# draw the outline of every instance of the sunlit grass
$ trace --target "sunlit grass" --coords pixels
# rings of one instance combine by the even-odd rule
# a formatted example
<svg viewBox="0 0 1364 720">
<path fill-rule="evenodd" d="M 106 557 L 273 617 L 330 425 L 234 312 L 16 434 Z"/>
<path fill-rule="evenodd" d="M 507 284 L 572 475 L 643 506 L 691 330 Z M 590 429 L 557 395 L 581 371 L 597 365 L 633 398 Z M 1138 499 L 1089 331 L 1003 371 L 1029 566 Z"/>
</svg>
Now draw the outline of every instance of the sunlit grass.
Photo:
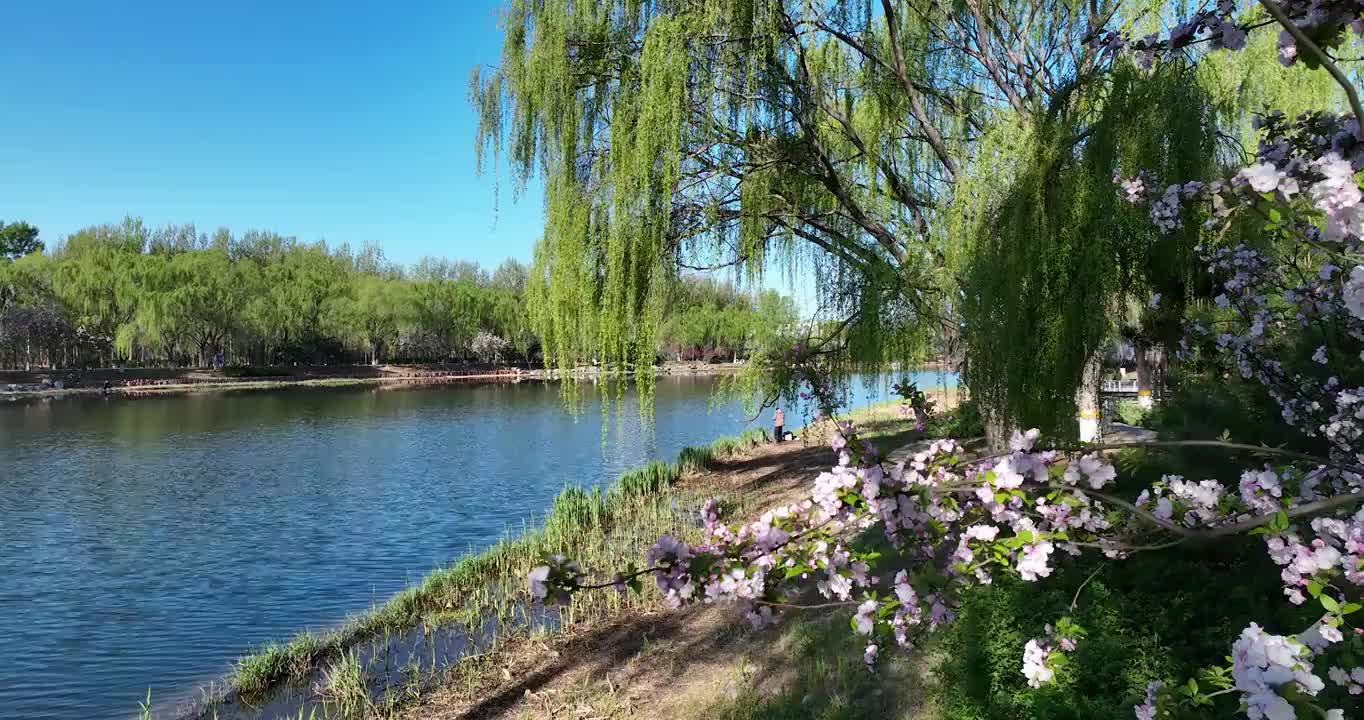
<svg viewBox="0 0 1364 720">
<path fill-rule="evenodd" d="M 346 653 L 331 663 L 323 672 L 318 691 L 341 718 L 355 718 L 365 716 L 371 704 L 365 671 L 354 653 Z"/>
</svg>

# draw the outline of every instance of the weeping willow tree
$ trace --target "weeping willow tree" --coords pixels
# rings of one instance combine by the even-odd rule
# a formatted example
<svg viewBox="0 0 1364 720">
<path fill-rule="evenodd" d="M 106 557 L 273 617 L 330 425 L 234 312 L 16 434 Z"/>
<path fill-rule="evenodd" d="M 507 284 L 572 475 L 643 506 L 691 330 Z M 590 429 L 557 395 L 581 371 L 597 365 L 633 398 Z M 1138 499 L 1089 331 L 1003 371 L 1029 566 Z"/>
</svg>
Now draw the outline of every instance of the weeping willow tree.
<svg viewBox="0 0 1364 720">
<path fill-rule="evenodd" d="M 1291 113 L 1342 105 L 1343 96 L 1328 76 L 1297 67 L 1284 74 L 1274 58 L 1274 31 L 1253 33 L 1248 51 L 1176 58 L 1147 72 L 1121 63 L 1048 113 L 996 124 L 977 145 L 973 163 L 961 182 L 946 226 L 969 241 L 958 246 L 968 384 L 994 416 L 997 438 L 1008 425 L 1042 427 L 1062 436 L 1074 433 L 1076 415 L 1096 410 L 1099 356 L 1120 335 L 1133 343 L 1141 382 L 1146 348 L 1172 344 L 1181 335 L 1185 305 L 1195 301 L 1206 279 L 1192 254 L 1201 229 L 1186 224 L 1171 234 L 1156 232 L 1146 209 L 1131 206 L 1119 199 L 1112 177 L 1147 171 L 1164 184 L 1222 176 L 1251 161 L 1256 135 L 1249 121 L 1255 111 L 1281 107 Z M 1158 309 L 1147 304 L 1154 295 L 1160 296 Z"/>
<path fill-rule="evenodd" d="M 1000 183 L 996 167 L 981 166 L 989 178 L 972 186 L 979 191 L 959 198 L 968 243 L 962 254 L 962 289 L 968 384 L 1000 424 L 1016 424 L 1074 436 L 1076 412 L 1095 412 L 1100 355 L 1113 340 L 1133 296 L 1145 300 L 1158 292 L 1175 318 L 1194 272 L 1193 249 L 1198 240 L 1198 226 L 1183 226 L 1170 234 L 1155 230 L 1144 208 L 1131 207 L 1120 198 L 1113 177 L 1145 170 L 1159 178 L 1206 179 L 1213 173 L 1217 154 L 1212 107 L 1192 67 L 1171 62 L 1152 74 L 1121 66 L 1108 75 L 1104 89 L 1048 115 L 999 129 L 990 146 L 1024 148 L 1006 182 Z"/>
<path fill-rule="evenodd" d="M 479 114 L 479 161 L 506 162 L 518 187 L 534 178 L 546 186 L 545 226 L 527 288 L 535 328 L 545 341 L 547 363 L 564 368 L 586 359 L 641 370 L 652 365 L 667 287 L 683 268 L 729 269 L 748 282 L 775 271 L 815 277 L 818 313 L 798 351 L 834 375 L 925 357 L 935 339 L 956 329 L 949 255 L 961 238 L 938 229 L 981 137 L 1000 121 L 1039 118 L 1107 66 L 1083 41 L 1091 26 L 1104 24 L 1117 10 L 1116 1 L 1064 0 L 863 0 L 511 0 L 502 13 L 505 35 L 500 66 L 474 70 L 469 91 Z"/>
</svg>

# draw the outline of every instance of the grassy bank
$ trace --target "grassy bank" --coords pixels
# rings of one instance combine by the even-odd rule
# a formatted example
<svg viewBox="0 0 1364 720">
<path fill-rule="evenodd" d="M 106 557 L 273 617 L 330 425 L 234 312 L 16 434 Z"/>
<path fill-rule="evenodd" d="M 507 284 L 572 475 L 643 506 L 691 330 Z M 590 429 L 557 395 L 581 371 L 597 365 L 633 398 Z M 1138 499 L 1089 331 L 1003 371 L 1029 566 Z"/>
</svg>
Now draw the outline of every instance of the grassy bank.
<svg viewBox="0 0 1364 720">
<path fill-rule="evenodd" d="M 305 679 L 329 665 L 344 665 L 348 649 L 366 638 L 410 629 L 457 623 L 473 626 L 491 618 L 514 632 L 525 629 L 525 575 L 546 555 L 559 553 L 579 559 L 585 568 L 618 567 L 639 559 L 644 549 L 663 533 L 694 537 L 698 532 L 692 512 L 707 497 L 727 494 L 705 482 L 678 483 L 683 477 L 700 472 L 714 462 L 741 453 L 766 439 L 766 432 L 752 429 L 739 436 L 721 438 L 706 446 L 685 448 L 674 463 L 657 462 L 626 473 L 605 490 L 568 487 L 557 496 L 542 523 L 430 574 L 422 583 L 402 591 L 383 604 L 354 617 L 335 629 L 320 633 L 305 632 L 286 642 L 269 644 L 237 661 L 229 679 L 228 686 L 245 698 L 258 697 L 280 684 Z M 578 594 L 562 611 L 559 624 L 568 628 L 624 609 L 648 606 L 658 601 L 651 586 L 643 596 L 591 593 Z M 740 506 L 743 498 L 725 497 Z"/>
</svg>

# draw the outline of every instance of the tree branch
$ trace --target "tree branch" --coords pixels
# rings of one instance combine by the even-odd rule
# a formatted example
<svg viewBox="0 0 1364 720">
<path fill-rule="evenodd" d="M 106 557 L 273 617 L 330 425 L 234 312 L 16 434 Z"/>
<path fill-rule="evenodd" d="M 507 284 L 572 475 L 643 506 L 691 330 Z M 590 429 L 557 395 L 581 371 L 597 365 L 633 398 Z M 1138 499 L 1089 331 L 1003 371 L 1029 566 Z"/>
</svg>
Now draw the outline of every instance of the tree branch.
<svg viewBox="0 0 1364 720">
<path fill-rule="evenodd" d="M 1357 121 L 1364 127 L 1364 109 L 1354 86 L 1331 58 L 1289 18 L 1280 5 L 1274 0 L 1259 0 L 1260 4 L 1294 37 L 1295 41 L 1313 53 L 1336 81 L 1344 90 Z"/>
</svg>

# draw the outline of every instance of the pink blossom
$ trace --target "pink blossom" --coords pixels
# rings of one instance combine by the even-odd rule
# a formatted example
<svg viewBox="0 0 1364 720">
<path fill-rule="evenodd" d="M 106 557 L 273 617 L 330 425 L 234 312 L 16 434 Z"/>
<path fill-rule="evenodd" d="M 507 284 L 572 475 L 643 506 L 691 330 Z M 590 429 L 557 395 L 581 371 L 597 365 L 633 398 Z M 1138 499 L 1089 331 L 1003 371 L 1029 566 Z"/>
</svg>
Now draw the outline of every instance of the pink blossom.
<svg viewBox="0 0 1364 720">
<path fill-rule="evenodd" d="M 531 570 L 528 576 L 530 594 L 533 598 L 538 600 L 547 597 L 548 593 L 548 587 L 546 583 L 551 569 L 547 566 L 537 566 Z"/>
<path fill-rule="evenodd" d="M 1244 178 L 1256 192 L 1263 193 L 1274 192 L 1278 187 L 1283 173 L 1269 163 L 1260 162 L 1243 169 L 1238 173 L 1238 177 Z"/>
<path fill-rule="evenodd" d="M 1349 311 L 1357 318 L 1364 319 L 1364 266 L 1356 266 L 1351 272 L 1348 280 L 1342 290 L 1343 299 Z"/>
<path fill-rule="evenodd" d="M 1161 689 L 1163 689 L 1163 684 L 1157 681 L 1149 682 L 1146 691 L 1145 702 L 1134 707 L 1134 711 L 1136 720 L 1156 720 L 1157 706 L 1157 696 Z"/>
<path fill-rule="evenodd" d="M 1034 581 L 1042 577 L 1047 577 L 1051 574 L 1052 569 L 1049 564 L 1049 558 L 1054 549 L 1052 543 L 1045 539 L 1025 546 L 1020 553 L 1017 560 L 1016 569 L 1023 580 Z"/>
<path fill-rule="evenodd" d="M 1054 679 L 1054 671 L 1047 666 L 1048 654 L 1047 650 L 1040 645 L 1037 640 L 1033 639 L 1028 641 L 1024 649 L 1023 667 L 1022 672 L 1027 678 L 1029 687 L 1038 688 Z"/>
<path fill-rule="evenodd" d="M 980 540 L 986 542 L 991 542 L 997 537 L 999 530 L 997 526 L 979 524 L 968 527 L 965 533 L 965 537 Z"/>
<path fill-rule="evenodd" d="M 873 629 L 875 614 L 878 608 L 878 603 L 873 600 L 866 600 L 859 605 L 857 612 L 854 618 L 857 632 L 862 635 L 870 635 Z"/>
</svg>

